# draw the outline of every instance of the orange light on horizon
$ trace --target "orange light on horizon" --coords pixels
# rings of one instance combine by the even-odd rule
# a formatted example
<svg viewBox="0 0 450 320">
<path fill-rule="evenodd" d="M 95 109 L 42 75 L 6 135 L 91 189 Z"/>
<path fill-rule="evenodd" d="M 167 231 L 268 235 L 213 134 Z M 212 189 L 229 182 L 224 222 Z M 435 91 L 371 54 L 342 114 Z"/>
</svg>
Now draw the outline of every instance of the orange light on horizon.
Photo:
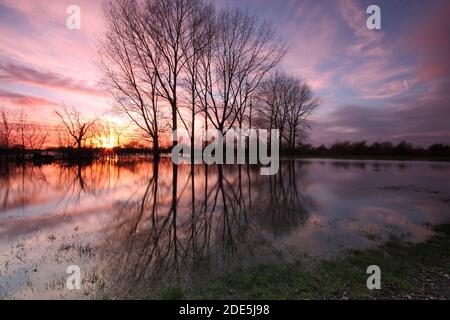
<svg viewBox="0 0 450 320">
<path fill-rule="evenodd" d="M 117 140 L 117 138 L 113 136 L 105 136 L 98 138 L 97 145 L 96 147 L 101 148 L 108 149 L 112 149 L 118 146 L 116 142 Z"/>
</svg>

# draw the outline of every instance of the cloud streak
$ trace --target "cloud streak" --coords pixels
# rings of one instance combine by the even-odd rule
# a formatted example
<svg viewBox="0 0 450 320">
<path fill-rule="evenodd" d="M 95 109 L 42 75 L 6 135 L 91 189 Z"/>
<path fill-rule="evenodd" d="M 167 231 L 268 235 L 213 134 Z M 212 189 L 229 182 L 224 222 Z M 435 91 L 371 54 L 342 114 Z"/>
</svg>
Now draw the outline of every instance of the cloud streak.
<svg viewBox="0 0 450 320">
<path fill-rule="evenodd" d="M 33 96 L 20 94 L 18 93 L 2 90 L 0 88 L 0 103 L 20 107 L 33 107 L 48 106 L 52 107 L 57 105 L 57 104 L 47 99 Z"/>
<path fill-rule="evenodd" d="M 46 88 L 57 89 L 84 94 L 99 96 L 104 96 L 103 92 L 91 86 L 87 85 L 82 81 L 78 81 L 66 76 L 65 76 L 52 72 L 37 70 L 30 67 L 24 66 L 10 62 L 0 63 L 0 80 L 7 82 L 14 83 L 18 82 Z"/>
</svg>

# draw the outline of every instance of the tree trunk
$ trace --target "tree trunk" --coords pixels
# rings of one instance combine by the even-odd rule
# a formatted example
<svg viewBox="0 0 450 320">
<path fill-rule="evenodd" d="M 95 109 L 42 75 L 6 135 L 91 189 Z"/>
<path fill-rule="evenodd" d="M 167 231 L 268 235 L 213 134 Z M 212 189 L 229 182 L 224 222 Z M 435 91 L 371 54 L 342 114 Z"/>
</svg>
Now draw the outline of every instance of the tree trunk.
<svg viewBox="0 0 450 320">
<path fill-rule="evenodd" d="M 159 158 L 159 144 L 158 137 L 156 134 L 153 138 L 153 150 L 154 160 L 158 160 Z"/>
</svg>

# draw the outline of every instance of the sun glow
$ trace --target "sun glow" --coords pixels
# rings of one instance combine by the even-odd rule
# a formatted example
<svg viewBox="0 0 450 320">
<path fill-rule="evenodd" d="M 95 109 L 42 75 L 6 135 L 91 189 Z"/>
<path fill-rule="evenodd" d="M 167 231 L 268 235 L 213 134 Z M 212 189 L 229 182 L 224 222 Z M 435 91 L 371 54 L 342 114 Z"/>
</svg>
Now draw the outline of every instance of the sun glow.
<svg viewBox="0 0 450 320">
<path fill-rule="evenodd" d="M 117 145 L 117 144 L 113 142 L 117 140 L 110 137 L 100 137 L 102 138 L 98 139 L 98 147 L 101 148 L 108 149 L 112 149 L 118 146 Z"/>
<path fill-rule="evenodd" d="M 103 143 L 103 148 L 108 149 L 112 149 L 116 146 L 114 144 L 110 143 L 105 143 L 104 145 Z"/>
</svg>

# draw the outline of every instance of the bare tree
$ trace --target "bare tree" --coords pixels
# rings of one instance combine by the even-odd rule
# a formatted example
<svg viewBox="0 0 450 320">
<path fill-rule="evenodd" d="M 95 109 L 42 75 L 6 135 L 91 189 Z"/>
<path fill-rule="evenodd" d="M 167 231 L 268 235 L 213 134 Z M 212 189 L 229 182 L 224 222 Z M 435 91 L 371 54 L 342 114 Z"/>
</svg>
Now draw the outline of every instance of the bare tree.
<svg viewBox="0 0 450 320">
<path fill-rule="evenodd" d="M 149 57 L 153 65 L 159 85 L 158 93 L 169 102 L 171 109 L 172 123 L 171 127 L 173 131 L 178 129 L 177 120 L 179 114 L 178 103 L 178 90 L 181 73 L 186 63 L 191 57 L 192 53 L 189 49 L 189 44 L 196 39 L 194 34 L 195 30 L 192 24 L 197 20 L 192 18 L 204 5 L 203 1 L 199 0 L 161 0 L 159 1 L 146 1 L 146 7 L 144 24 L 145 33 L 150 41 L 145 41 L 145 44 L 150 44 L 150 46 L 144 46 L 146 56 Z M 175 145 L 177 137 L 173 137 Z"/>
<path fill-rule="evenodd" d="M 255 122 L 262 128 L 271 129 L 278 129 L 280 132 L 280 143 L 284 134 L 287 122 L 286 101 L 286 89 L 288 86 L 286 83 L 288 80 L 284 73 L 277 71 L 267 81 L 263 82 L 258 90 L 258 93 L 256 98 L 258 110 L 258 115 Z"/>
<path fill-rule="evenodd" d="M 121 148 L 123 144 L 123 135 L 124 135 L 122 131 L 118 126 L 115 126 L 112 128 L 113 132 L 113 136 L 115 140 L 115 146 Z"/>
<path fill-rule="evenodd" d="M 17 116 L 15 125 L 14 126 L 18 136 L 18 142 L 23 150 L 25 149 L 25 138 L 28 126 L 27 120 L 27 116 L 26 115 L 22 109 Z"/>
<path fill-rule="evenodd" d="M 201 78 L 203 94 L 203 108 L 208 110 L 207 115 L 213 126 L 224 134 L 238 121 L 241 128 L 249 103 L 249 99 L 258 87 L 265 75 L 277 65 L 282 58 L 285 52 L 283 43 L 276 38 L 276 33 L 270 24 L 258 21 L 256 17 L 238 9 L 223 9 L 218 13 L 216 21 L 216 34 L 211 54 L 205 57 L 205 61 L 202 65 L 203 70 Z"/>
<path fill-rule="evenodd" d="M 70 135 L 67 130 L 61 130 L 61 127 L 58 127 L 55 132 L 56 136 L 57 144 L 58 142 L 58 147 L 61 149 L 70 148 L 71 146 L 71 140 Z"/>
<path fill-rule="evenodd" d="M 100 148 L 104 148 L 110 146 L 114 143 L 112 140 L 113 139 L 112 134 L 112 130 L 110 122 L 106 120 L 97 120 L 92 130 L 93 130 L 91 137 L 91 141 L 90 144 Z"/>
<path fill-rule="evenodd" d="M 258 105 L 259 115 L 257 120 L 260 126 L 270 129 L 278 129 L 280 132 L 280 146 L 284 140 L 286 147 L 293 149 L 296 144 L 297 138 L 304 136 L 308 127 L 309 116 L 316 109 L 320 102 L 314 95 L 310 87 L 305 81 L 286 74 L 281 72 L 275 72 L 269 80 L 261 84 L 256 100 Z"/>
<path fill-rule="evenodd" d="M 185 50 L 189 57 L 186 61 L 185 66 L 184 84 L 185 92 L 185 105 L 190 114 L 190 120 L 184 120 L 180 113 L 180 118 L 187 130 L 190 128 L 191 150 L 191 157 L 194 157 L 194 143 L 196 132 L 196 125 L 195 123 L 197 114 L 206 110 L 202 106 L 201 84 L 199 79 L 201 70 L 200 66 L 205 56 L 209 54 L 215 36 L 214 32 L 215 28 L 214 24 L 215 14 L 215 9 L 210 5 L 204 5 L 198 2 L 198 6 L 190 17 L 190 25 L 193 31 L 190 33 L 191 39 L 183 44 L 186 46 Z"/>
<path fill-rule="evenodd" d="M 287 110 L 287 117 L 288 133 L 287 140 L 289 149 L 295 149 L 297 138 L 301 138 L 306 135 L 306 131 L 309 127 L 309 117 L 314 110 L 319 106 L 320 102 L 318 98 L 315 98 L 312 90 L 308 84 L 302 80 L 298 79 L 291 79 L 293 87 L 289 103 L 290 104 Z"/>
<path fill-rule="evenodd" d="M 73 146 L 80 150 L 84 147 L 87 140 L 92 137 L 94 133 L 93 129 L 96 122 L 96 119 L 84 119 L 78 111 L 74 107 L 69 111 L 65 106 L 63 112 L 55 111 L 55 112 L 60 119 L 64 131 L 66 131 L 70 146 Z"/>
<path fill-rule="evenodd" d="M 104 46 L 106 59 L 103 64 L 106 68 L 107 77 L 111 80 L 114 88 L 120 92 L 116 99 L 135 124 L 152 136 L 154 143 L 154 149 L 158 148 L 157 129 L 158 97 L 162 98 L 169 103 L 172 121 L 171 126 L 172 130 L 178 129 L 177 120 L 179 115 L 178 96 L 179 83 L 182 71 L 189 57 L 187 50 L 189 42 L 193 40 L 192 16 L 204 3 L 199 0 L 175 0 L 145 1 L 139 2 L 135 0 L 112 0 L 105 3 L 104 10 L 108 28 Z"/>
<path fill-rule="evenodd" d="M 13 131 L 10 121 L 9 123 L 8 115 L 4 110 L 0 110 L 0 149 L 2 149 L 6 150 L 10 148 L 12 144 L 12 135 Z"/>
<path fill-rule="evenodd" d="M 49 134 L 48 130 L 41 126 L 36 124 L 30 124 L 26 135 L 26 148 L 29 150 L 35 151 L 37 152 L 42 150 L 44 146 L 47 141 Z"/>
<path fill-rule="evenodd" d="M 196 130 L 196 122 L 200 113 L 204 114 L 205 130 L 210 124 L 224 134 L 232 127 L 251 127 L 253 120 L 262 121 L 270 128 L 281 129 L 281 139 L 285 140 L 289 147 L 293 147 L 306 126 L 308 116 L 318 104 L 307 84 L 281 73 L 276 74 L 268 81 L 264 81 L 286 53 L 284 43 L 279 40 L 272 25 L 240 9 L 216 9 L 202 0 L 107 0 L 104 7 L 107 30 L 102 45 L 102 66 L 106 76 L 106 83 L 116 101 L 117 109 L 128 116 L 136 126 L 152 140 L 154 149 L 158 150 L 161 137 L 167 126 L 176 131 L 179 120 L 189 132 L 193 152 Z M 253 119 L 255 104 L 264 105 L 257 119 Z M 171 124 L 163 123 L 166 116 L 171 119 Z M 168 102 L 169 107 L 167 113 L 164 108 Z"/>
<path fill-rule="evenodd" d="M 121 139 L 123 134 L 117 124 L 113 122 L 104 119 L 102 120 L 97 120 L 92 130 L 91 145 L 97 146 L 101 148 L 105 148 L 120 147 L 122 142 Z"/>
<path fill-rule="evenodd" d="M 104 4 L 104 13 L 107 24 L 107 31 L 102 46 L 102 66 L 106 76 L 106 84 L 114 97 L 117 104 L 117 110 L 127 115 L 136 126 L 147 134 L 153 142 L 153 149 L 157 151 L 159 147 L 160 117 L 157 74 L 155 68 L 160 63 L 155 53 L 149 58 L 146 48 L 151 46 L 144 27 L 144 19 L 142 15 L 142 9 L 137 1 L 133 0 L 125 1 L 109 1 Z"/>
</svg>

